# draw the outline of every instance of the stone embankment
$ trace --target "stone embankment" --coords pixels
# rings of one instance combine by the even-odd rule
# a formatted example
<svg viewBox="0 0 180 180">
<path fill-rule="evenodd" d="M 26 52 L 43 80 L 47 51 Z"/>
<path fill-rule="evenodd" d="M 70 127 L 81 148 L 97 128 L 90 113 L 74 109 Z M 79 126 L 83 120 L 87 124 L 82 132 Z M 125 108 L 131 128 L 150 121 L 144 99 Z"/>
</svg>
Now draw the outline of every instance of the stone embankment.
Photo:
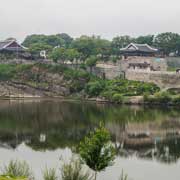
<svg viewBox="0 0 180 180">
<path fill-rule="evenodd" d="M 154 83 L 160 87 L 161 89 L 165 89 L 180 88 L 180 74 L 175 73 L 175 72 L 157 71 L 143 71 L 141 70 L 137 71 L 131 70 L 127 70 L 125 74 L 125 78 L 129 80 L 133 80 L 146 82 L 150 82 Z"/>
</svg>

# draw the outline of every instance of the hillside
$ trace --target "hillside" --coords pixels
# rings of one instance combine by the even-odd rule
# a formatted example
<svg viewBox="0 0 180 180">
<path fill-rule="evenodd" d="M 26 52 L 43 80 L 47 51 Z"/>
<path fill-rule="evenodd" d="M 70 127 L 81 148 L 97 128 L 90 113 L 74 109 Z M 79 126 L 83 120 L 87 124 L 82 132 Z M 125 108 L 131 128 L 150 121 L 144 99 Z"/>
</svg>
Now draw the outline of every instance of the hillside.
<svg viewBox="0 0 180 180">
<path fill-rule="evenodd" d="M 122 99 L 122 97 L 137 96 L 141 96 L 145 94 L 153 94 L 159 91 L 159 88 L 155 85 L 151 83 L 146 83 L 134 81 L 130 81 L 121 79 L 108 80 L 104 80 L 90 74 L 83 70 L 73 70 L 66 67 L 62 65 L 49 65 L 41 63 L 35 63 L 37 64 L 30 65 L 20 64 L 22 65 L 2 64 L 0 66 L 0 96 L 3 97 L 58 97 L 93 98 L 98 98 L 110 101 L 120 102 Z"/>
</svg>

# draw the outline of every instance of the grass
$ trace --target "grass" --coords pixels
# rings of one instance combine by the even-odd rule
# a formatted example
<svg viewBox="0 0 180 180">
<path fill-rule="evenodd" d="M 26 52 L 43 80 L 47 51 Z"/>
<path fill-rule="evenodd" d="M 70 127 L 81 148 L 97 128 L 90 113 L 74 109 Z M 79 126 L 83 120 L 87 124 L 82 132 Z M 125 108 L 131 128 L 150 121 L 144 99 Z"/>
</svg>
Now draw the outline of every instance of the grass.
<svg viewBox="0 0 180 180">
<path fill-rule="evenodd" d="M 5 165 L 2 170 L 2 174 L 6 177 L 8 177 L 8 176 L 12 178 L 12 177 L 16 178 L 18 177 L 22 179 L 25 178 L 23 179 L 30 178 L 28 179 L 32 180 L 34 179 L 33 174 L 29 166 L 25 161 L 11 160 L 8 165 Z"/>
<path fill-rule="evenodd" d="M 43 173 L 43 176 L 44 180 L 58 180 L 58 178 L 56 174 L 56 169 L 53 168 L 49 169 L 46 168 Z"/>
<path fill-rule="evenodd" d="M 72 158 L 69 163 L 64 163 L 61 169 L 61 180 L 92 180 L 93 178 L 93 177 L 88 171 L 84 171 L 83 168 L 82 164 L 81 164 L 80 160 L 76 160 L 73 158 Z"/>
</svg>

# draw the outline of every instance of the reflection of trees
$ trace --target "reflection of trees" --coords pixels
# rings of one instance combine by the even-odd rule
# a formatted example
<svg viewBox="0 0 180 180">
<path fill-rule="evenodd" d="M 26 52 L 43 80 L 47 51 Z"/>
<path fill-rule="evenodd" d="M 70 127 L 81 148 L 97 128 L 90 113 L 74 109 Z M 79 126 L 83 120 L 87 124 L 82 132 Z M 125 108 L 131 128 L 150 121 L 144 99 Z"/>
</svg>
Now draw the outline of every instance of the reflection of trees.
<svg viewBox="0 0 180 180">
<path fill-rule="evenodd" d="M 158 160 L 162 159 L 164 141 L 168 138 L 161 134 L 161 131 L 165 132 L 169 130 L 169 128 L 174 129 L 180 128 L 180 111 L 173 109 L 166 109 L 143 107 L 117 106 L 101 104 L 97 105 L 93 103 L 71 102 L 48 101 L 30 102 L 18 101 L 11 102 L 7 101 L 3 101 L 3 105 L 0 101 L 0 141 L 15 147 L 22 142 L 25 142 L 35 150 L 42 150 L 70 147 L 76 146 L 85 135 L 102 121 L 105 122 L 105 126 L 110 130 L 112 137 L 117 149 L 122 151 L 122 149 L 127 156 L 137 151 L 139 156 L 145 158 L 152 158 L 152 150 L 154 147 L 154 142 L 152 136 L 151 138 L 152 142 L 146 144 L 145 141 L 138 145 L 134 142 L 139 141 L 138 137 L 132 140 L 135 145 L 131 146 L 124 142 L 128 134 L 133 132 L 132 131 L 131 127 L 140 126 L 142 131 L 147 129 L 142 125 L 148 125 L 151 131 L 157 131 L 163 138 L 163 144 L 157 144 L 157 148 L 159 149 L 159 156 L 156 156 Z M 169 145 L 164 145 L 170 147 L 169 154 L 173 156 L 175 160 L 179 158 L 178 150 L 179 144 L 174 145 L 169 143 Z M 39 142 L 40 134 L 45 134 L 46 138 L 45 142 Z"/>
</svg>

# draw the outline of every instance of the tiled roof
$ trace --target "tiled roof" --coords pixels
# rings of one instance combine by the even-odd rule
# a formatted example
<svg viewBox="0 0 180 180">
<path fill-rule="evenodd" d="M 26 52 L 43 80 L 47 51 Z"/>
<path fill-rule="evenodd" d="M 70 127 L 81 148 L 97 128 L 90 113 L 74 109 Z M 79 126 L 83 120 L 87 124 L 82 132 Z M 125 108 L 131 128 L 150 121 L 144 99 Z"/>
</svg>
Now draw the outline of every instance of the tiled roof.
<svg viewBox="0 0 180 180">
<path fill-rule="evenodd" d="M 159 50 L 157 49 L 152 47 L 147 44 L 138 44 L 132 43 L 127 46 L 127 47 L 120 49 L 122 52 L 133 52 L 137 51 L 142 52 L 156 52 Z"/>
<path fill-rule="evenodd" d="M 10 42 L 8 41 L 4 41 L 0 42 L 0 50 L 5 48 Z"/>
<path fill-rule="evenodd" d="M 9 50 L 17 50 L 17 48 L 15 47 L 7 47 L 10 46 L 13 42 L 14 44 L 14 42 L 18 44 L 19 47 L 18 48 L 19 50 L 23 50 L 27 49 L 27 48 L 18 43 L 17 42 L 16 40 L 12 39 L 10 40 L 0 41 L 0 50 L 6 49 Z"/>
</svg>

